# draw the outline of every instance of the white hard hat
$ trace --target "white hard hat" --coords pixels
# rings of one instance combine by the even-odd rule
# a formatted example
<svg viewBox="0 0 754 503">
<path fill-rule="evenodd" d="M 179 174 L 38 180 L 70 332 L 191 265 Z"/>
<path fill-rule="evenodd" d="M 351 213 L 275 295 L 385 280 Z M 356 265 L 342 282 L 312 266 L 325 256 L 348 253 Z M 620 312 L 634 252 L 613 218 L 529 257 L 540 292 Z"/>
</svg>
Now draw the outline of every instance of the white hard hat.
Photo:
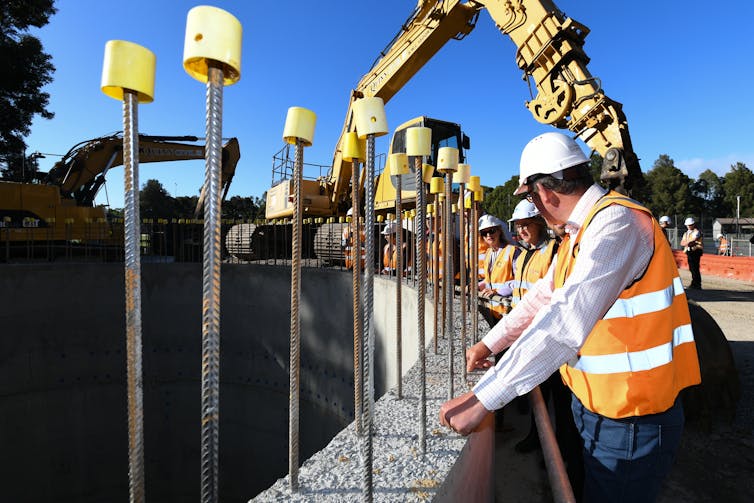
<svg viewBox="0 0 754 503">
<path fill-rule="evenodd" d="M 494 227 L 499 227 L 504 228 L 504 222 L 491 214 L 487 214 L 480 217 L 479 222 L 479 231 L 489 228 Z"/>
<path fill-rule="evenodd" d="M 517 204 L 512 215 L 511 219 L 507 220 L 510 222 L 513 222 L 517 220 L 521 220 L 538 216 L 540 214 L 539 211 L 533 203 L 528 201 L 529 200 L 524 199 Z"/>
<path fill-rule="evenodd" d="M 692 217 L 687 217 L 684 222 L 684 225 L 688 226 L 689 225 L 694 225 L 695 223 L 695 219 Z"/>
<path fill-rule="evenodd" d="M 557 132 L 548 132 L 534 138 L 526 145 L 521 155 L 520 163 L 519 186 L 513 194 L 517 195 L 525 192 L 529 177 L 537 174 L 550 175 L 557 177 L 557 173 L 570 167 L 588 162 L 587 158 L 575 140 L 564 134 Z"/>
<path fill-rule="evenodd" d="M 718 234 L 717 237 L 717 239 L 720 239 L 724 237 L 723 234 Z"/>
<path fill-rule="evenodd" d="M 353 213 L 353 207 L 352 207 L 348 209 L 346 214 L 347 216 L 351 216 Z"/>
<path fill-rule="evenodd" d="M 388 222 L 381 233 L 382 235 L 386 235 L 395 234 L 397 225 L 393 222 Z"/>
<path fill-rule="evenodd" d="M 670 224 L 671 222 L 670 216 L 664 215 L 660 217 L 659 222 L 661 223 L 665 223 Z"/>
</svg>

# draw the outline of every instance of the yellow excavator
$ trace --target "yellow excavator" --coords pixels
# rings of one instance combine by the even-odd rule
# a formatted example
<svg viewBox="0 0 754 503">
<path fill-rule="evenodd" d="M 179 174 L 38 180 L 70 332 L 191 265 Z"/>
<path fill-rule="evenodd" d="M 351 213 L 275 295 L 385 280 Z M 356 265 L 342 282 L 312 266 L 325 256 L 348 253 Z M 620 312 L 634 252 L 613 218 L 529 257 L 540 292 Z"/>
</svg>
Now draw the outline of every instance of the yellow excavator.
<svg viewBox="0 0 754 503">
<path fill-rule="evenodd" d="M 605 185 L 625 193 L 644 180 L 631 143 L 627 123 L 621 104 L 607 97 L 598 78 L 591 75 L 587 68 L 589 60 L 583 48 L 589 28 L 566 16 L 550 0 L 468 0 L 420 0 L 401 28 L 351 93 L 346 116 L 328 174 L 313 180 L 304 180 L 301 190 L 304 215 L 318 217 L 343 217 L 350 206 L 350 184 L 352 164 L 342 158 L 341 143 L 345 133 L 355 130 L 352 107 L 356 100 L 365 97 L 381 97 L 386 104 L 449 40 L 461 40 L 474 29 L 479 15 L 486 10 L 502 34 L 509 36 L 517 48 L 515 60 L 525 79 L 537 93 L 525 104 L 538 122 L 569 130 L 603 158 L 601 177 Z M 432 128 L 433 154 L 442 146 L 469 147 L 469 141 L 458 125 L 420 116 L 403 124 L 394 131 L 389 153 L 406 151 L 401 141 L 407 127 L 421 125 Z M 289 218 L 293 213 L 293 204 L 289 197 L 293 192 L 292 169 L 290 165 L 273 176 L 273 186 L 267 191 L 266 216 L 267 221 Z M 370 182 L 375 184 L 375 208 L 385 213 L 394 206 L 395 188 L 390 176 L 383 172 Z M 414 201 L 413 184 L 404 184 L 402 195 L 406 208 L 411 208 Z M 361 191 L 366 182 L 361 173 Z M 256 229 L 255 234 L 264 233 L 264 229 Z M 427 163 L 435 165 L 432 155 Z"/>
<path fill-rule="evenodd" d="M 112 235 L 104 206 L 93 206 L 96 194 L 104 183 L 107 172 L 112 168 L 123 163 L 122 147 L 123 141 L 121 132 L 81 142 L 74 146 L 53 167 L 45 176 L 38 176 L 42 183 L 23 183 L 0 181 L 0 241 L 21 242 L 37 241 L 56 242 L 122 242 L 122 236 Z M 139 163 L 200 159 L 205 157 L 205 146 L 197 136 L 159 136 L 139 135 Z M 222 162 L 222 182 L 223 198 L 227 195 L 240 155 L 240 148 L 237 138 L 231 138 L 223 145 Z M 198 211 L 204 198 L 200 197 Z"/>
<path fill-rule="evenodd" d="M 553 2 L 545 0 L 492 1 L 420 0 L 415 9 L 369 71 L 363 77 L 351 94 L 345 121 L 336 147 L 330 172 L 309 186 L 309 190 L 327 198 L 314 198 L 306 211 L 313 216 L 343 215 L 348 207 L 348 183 L 350 179 L 351 163 L 343 160 L 340 146 L 344 133 L 355 130 L 352 112 L 352 104 L 361 97 L 381 97 L 386 104 L 450 39 L 460 40 L 473 31 L 481 11 L 489 13 L 501 33 L 510 37 L 517 48 L 516 61 L 526 80 L 536 88 L 536 95 L 525 104 L 538 122 L 569 130 L 605 159 L 601 177 L 609 186 L 627 191 L 641 176 L 638 160 L 632 148 L 626 119 L 621 104 L 605 96 L 599 80 L 591 75 L 587 68 L 588 58 L 583 49 L 588 28 L 563 14 Z M 293 215 L 288 198 L 275 198 L 276 204 L 269 204 L 275 191 L 285 191 L 283 187 L 275 186 L 268 193 L 267 218 L 276 218 Z M 382 177 L 375 183 L 389 183 L 390 177 Z M 434 139 L 435 149 L 443 138 Z M 291 185 L 289 179 L 278 185 Z"/>
</svg>

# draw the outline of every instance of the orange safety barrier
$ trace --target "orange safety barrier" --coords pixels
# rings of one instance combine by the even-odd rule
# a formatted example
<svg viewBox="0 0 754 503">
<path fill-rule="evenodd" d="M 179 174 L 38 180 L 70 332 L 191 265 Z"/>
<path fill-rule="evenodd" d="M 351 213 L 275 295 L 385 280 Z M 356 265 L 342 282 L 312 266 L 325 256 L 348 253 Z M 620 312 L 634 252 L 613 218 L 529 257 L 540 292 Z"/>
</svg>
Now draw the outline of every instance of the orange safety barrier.
<svg viewBox="0 0 754 503">
<path fill-rule="evenodd" d="M 735 257 L 714 255 L 706 253 L 702 255 L 700 262 L 700 273 L 720 277 L 754 282 L 754 257 Z M 673 252 L 677 266 L 684 269 L 688 269 L 687 257 L 683 251 L 675 250 Z"/>
</svg>

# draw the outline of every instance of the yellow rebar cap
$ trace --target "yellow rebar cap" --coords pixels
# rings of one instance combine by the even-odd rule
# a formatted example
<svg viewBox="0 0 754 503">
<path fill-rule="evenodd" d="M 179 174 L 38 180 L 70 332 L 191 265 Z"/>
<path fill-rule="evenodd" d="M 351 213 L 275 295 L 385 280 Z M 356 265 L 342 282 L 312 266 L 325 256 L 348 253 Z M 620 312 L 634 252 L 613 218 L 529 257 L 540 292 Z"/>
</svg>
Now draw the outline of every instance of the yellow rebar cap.
<svg viewBox="0 0 754 503">
<path fill-rule="evenodd" d="M 389 155 L 390 171 L 391 175 L 395 176 L 400 175 L 406 175 L 409 173 L 408 162 L 408 156 L 404 153 L 394 153 Z"/>
<path fill-rule="evenodd" d="M 101 80 L 101 89 L 104 94 L 118 100 L 123 100 L 124 89 L 137 92 L 137 99 L 139 103 L 148 103 L 153 102 L 155 77 L 156 57 L 150 50 L 137 44 L 121 40 L 111 40 L 106 42 Z"/>
<path fill-rule="evenodd" d="M 376 221 L 380 223 L 384 221 L 384 219 L 383 215 L 378 215 L 377 214 Z"/>
<path fill-rule="evenodd" d="M 459 163 L 457 166 L 457 171 L 453 173 L 453 183 L 463 183 L 465 184 L 469 182 L 470 172 L 470 165 L 466 164 Z"/>
<path fill-rule="evenodd" d="M 433 203 L 429 203 L 428 205 L 427 203 L 426 209 L 427 215 L 433 215 L 434 213 L 434 205 Z"/>
<path fill-rule="evenodd" d="M 238 19 L 231 14 L 221 9 L 210 6 L 198 6 L 189 10 L 187 17 L 184 44 L 183 65 L 186 72 L 192 77 L 202 82 L 206 83 L 208 79 L 208 68 L 211 61 L 219 65 L 223 71 L 224 85 L 231 85 L 238 81 L 241 75 L 241 51 L 242 29 L 241 24 Z"/>
<path fill-rule="evenodd" d="M 342 151 L 343 159 L 350 162 L 357 161 L 365 161 L 365 141 L 358 138 L 358 134 L 355 132 L 346 132 L 343 138 Z"/>
<path fill-rule="evenodd" d="M 406 154 L 410 156 L 427 156 L 431 155 L 431 129 L 426 127 L 411 127 L 406 130 Z"/>
<path fill-rule="evenodd" d="M 302 139 L 304 146 L 311 146 L 313 142 L 314 132 L 316 121 L 316 114 L 310 110 L 300 107 L 290 107 L 287 113 L 283 135 L 283 140 L 287 143 L 296 145 L 296 139 Z"/>
<path fill-rule="evenodd" d="M 381 136 L 388 133 L 388 127 L 382 98 L 375 97 L 363 98 L 354 102 L 353 107 L 353 112 L 357 131 L 360 139 L 365 139 L 368 135 Z"/>
<path fill-rule="evenodd" d="M 469 179 L 467 187 L 469 191 L 476 191 L 480 189 L 481 188 L 480 181 L 480 177 L 478 176 L 470 176 Z"/>
<path fill-rule="evenodd" d="M 444 191 L 444 180 L 439 177 L 433 177 L 430 182 L 430 194 L 442 194 Z"/>
<path fill-rule="evenodd" d="M 422 166 L 422 178 L 424 183 L 430 183 L 433 177 L 434 171 L 435 171 L 435 167 L 429 164 L 424 163 Z"/>
<path fill-rule="evenodd" d="M 480 202 L 484 201 L 484 193 L 482 189 L 480 187 L 480 189 L 474 192 L 475 196 L 475 200 L 476 202 Z"/>
<path fill-rule="evenodd" d="M 458 149 L 451 147 L 441 147 L 438 151 L 438 171 L 445 173 L 452 173 L 456 171 L 458 167 L 459 154 Z"/>
</svg>

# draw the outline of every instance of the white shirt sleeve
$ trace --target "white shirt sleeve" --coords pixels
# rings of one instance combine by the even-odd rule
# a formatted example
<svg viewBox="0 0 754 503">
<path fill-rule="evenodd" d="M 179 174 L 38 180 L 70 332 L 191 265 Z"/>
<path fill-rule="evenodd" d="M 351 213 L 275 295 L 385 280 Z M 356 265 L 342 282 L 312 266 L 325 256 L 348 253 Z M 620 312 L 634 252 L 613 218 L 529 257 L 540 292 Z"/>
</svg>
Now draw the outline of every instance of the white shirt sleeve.
<svg viewBox="0 0 754 503">
<path fill-rule="evenodd" d="M 583 233 L 577 260 L 569 277 L 562 288 L 552 290 L 553 266 L 548 271 L 547 276 L 535 284 L 532 297 L 527 294 L 520 304 L 509 315 L 511 319 L 504 323 L 505 318 L 482 340 L 492 348 L 502 347 L 503 339 L 512 337 L 514 341 L 502 359 L 483 376 L 473 390 L 477 397 L 489 411 L 500 408 L 517 396 L 525 394 L 542 382 L 563 364 L 575 356 L 596 323 L 607 311 L 625 288 L 643 274 L 653 253 L 653 235 L 651 218 L 647 215 L 616 204 L 598 212 Z"/>
</svg>

